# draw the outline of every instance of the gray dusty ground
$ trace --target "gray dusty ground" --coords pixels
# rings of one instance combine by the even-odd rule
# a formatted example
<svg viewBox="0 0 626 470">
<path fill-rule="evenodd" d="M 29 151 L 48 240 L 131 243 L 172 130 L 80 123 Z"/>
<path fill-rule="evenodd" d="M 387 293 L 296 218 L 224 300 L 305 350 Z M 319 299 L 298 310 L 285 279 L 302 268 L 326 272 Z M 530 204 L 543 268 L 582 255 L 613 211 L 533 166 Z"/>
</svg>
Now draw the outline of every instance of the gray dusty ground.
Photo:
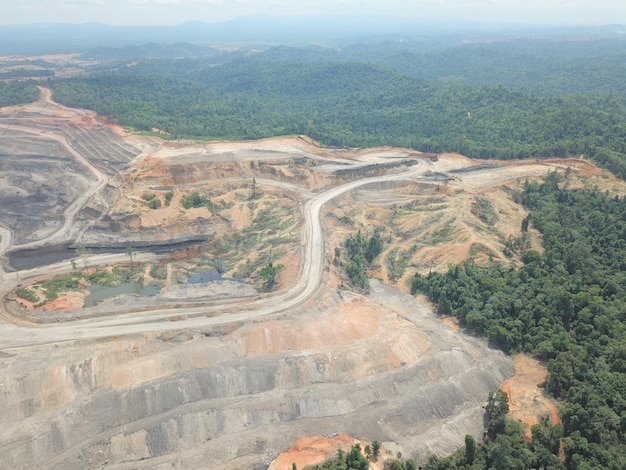
<svg viewBox="0 0 626 470">
<path fill-rule="evenodd" d="M 16 244 L 41 239 L 58 229 L 62 224 L 63 211 L 82 193 L 86 191 L 89 186 L 88 180 L 89 176 L 56 142 L 50 142 L 22 132 L 11 132 L 0 128 L 0 198 L 2 202 L 2 210 L 0 214 L 0 224 L 12 228 Z"/>
<path fill-rule="evenodd" d="M 461 443 L 466 432 L 480 436 L 486 395 L 513 373 L 512 360 L 479 340 L 452 331 L 412 298 L 376 282 L 370 299 L 358 298 L 346 303 L 336 292 L 326 290 L 318 297 L 317 305 L 274 320 L 219 329 L 126 337 L 115 340 L 79 342 L 59 347 L 52 345 L 17 352 L 0 358 L 3 377 L 0 390 L 5 399 L 0 402 L 3 425 L 0 434 L 0 467 L 5 468 L 134 468 L 264 468 L 277 453 L 289 447 L 299 436 L 344 432 L 362 439 L 395 442 L 405 455 L 423 456 L 429 452 L 449 452 Z"/>
</svg>

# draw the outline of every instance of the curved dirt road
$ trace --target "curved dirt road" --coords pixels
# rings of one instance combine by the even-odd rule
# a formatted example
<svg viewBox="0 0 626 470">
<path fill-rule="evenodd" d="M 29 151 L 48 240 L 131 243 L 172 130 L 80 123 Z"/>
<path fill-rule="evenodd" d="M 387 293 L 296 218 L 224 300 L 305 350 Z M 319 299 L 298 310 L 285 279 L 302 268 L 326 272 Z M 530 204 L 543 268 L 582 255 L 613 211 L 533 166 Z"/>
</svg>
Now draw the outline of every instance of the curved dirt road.
<svg viewBox="0 0 626 470">
<path fill-rule="evenodd" d="M 322 283 L 324 264 L 324 237 L 321 219 L 321 211 L 327 202 L 345 193 L 367 184 L 414 179 L 427 169 L 422 161 L 407 171 L 396 174 L 367 178 L 350 182 L 327 190 L 317 195 L 306 203 L 304 208 L 303 247 L 303 262 L 297 281 L 286 290 L 254 300 L 245 300 L 237 304 L 221 305 L 212 305 L 180 309 L 164 309 L 122 314 L 55 324 L 38 325 L 31 328 L 5 323 L 0 330 L 0 349 L 9 349 L 42 344 L 138 333 L 212 326 L 251 320 L 285 311 L 299 306 L 312 298 Z M 173 323 L 170 318 L 187 314 L 190 319 Z"/>
<path fill-rule="evenodd" d="M 303 304 L 314 296 L 322 282 L 324 266 L 324 238 L 321 216 L 322 207 L 332 199 L 363 185 L 395 180 L 411 179 L 425 170 L 422 162 L 401 173 L 361 179 L 325 191 L 308 200 L 304 208 L 304 224 L 302 232 L 303 263 L 297 280 L 288 289 L 252 300 L 248 299 L 235 303 L 204 304 L 197 307 L 181 309 L 154 309 L 143 312 L 126 313 L 62 323 L 26 326 L 14 324 L 10 314 L 0 307 L 0 318 L 4 323 L 0 329 L 0 349 L 16 348 L 42 344 L 105 337 L 115 335 L 210 326 L 249 320 L 285 311 Z M 98 192 L 107 182 L 107 176 L 89 162 L 87 158 L 72 147 L 66 138 L 51 132 L 25 126 L 0 123 L 0 127 L 34 134 L 60 143 L 75 160 L 95 176 L 96 181 L 87 192 L 73 202 L 64 212 L 64 225 L 46 238 L 10 248 L 34 248 L 48 243 L 67 239 L 78 213 L 92 196 Z M 17 273 L 0 272 L 2 283 L 0 293 L 2 297 L 24 279 L 39 275 L 52 275 L 68 268 L 52 265 L 40 269 Z M 48 106 L 68 109 L 54 102 L 49 89 L 40 87 L 43 102 Z M 0 255 L 10 247 L 10 230 L 3 229 Z M 103 255 L 99 257 L 92 257 L 92 262 L 122 260 L 124 255 Z M 175 323 L 170 322 L 172 317 L 186 315 L 188 320 Z M 344 165 L 351 163 L 353 167 L 364 166 L 363 162 L 345 160 Z"/>
</svg>

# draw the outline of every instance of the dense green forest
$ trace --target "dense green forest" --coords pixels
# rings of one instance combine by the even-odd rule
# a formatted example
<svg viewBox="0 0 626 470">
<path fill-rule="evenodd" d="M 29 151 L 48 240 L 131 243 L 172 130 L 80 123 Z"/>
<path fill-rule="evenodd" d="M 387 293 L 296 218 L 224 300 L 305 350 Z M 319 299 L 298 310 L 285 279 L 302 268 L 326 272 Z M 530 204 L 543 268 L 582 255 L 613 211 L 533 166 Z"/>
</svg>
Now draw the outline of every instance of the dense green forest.
<svg viewBox="0 0 626 470">
<path fill-rule="evenodd" d="M 546 385 L 547 391 L 563 402 L 561 413 L 564 431 L 566 466 L 573 469 L 599 468 L 620 469 L 626 465 L 626 334 L 625 322 L 626 302 L 626 200 L 599 190 L 567 190 L 557 173 L 551 173 L 544 183 L 528 182 L 516 198 L 531 211 L 521 228 L 526 231 L 530 224 L 542 233 L 545 250 L 543 255 L 531 249 L 523 253 L 524 266 L 520 269 L 508 269 L 498 265 L 483 269 L 470 262 L 452 268 L 445 274 L 416 275 L 411 290 L 425 292 L 442 313 L 456 316 L 464 327 L 484 335 L 496 345 L 508 352 L 526 351 L 548 362 L 549 377 Z"/>
<path fill-rule="evenodd" d="M 0 107 L 23 104 L 35 101 L 39 98 L 40 93 L 34 81 L 17 81 L 1 82 L 0 80 Z"/>
<path fill-rule="evenodd" d="M 413 38 L 397 37 L 384 40 L 348 43 L 335 48 L 318 46 L 300 47 L 273 47 L 260 57 L 265 61 L 304 62 L 355 62 L 375 64 L 415 77 L 446 83 L 480 86 L 493 85 L 538 94 L 554 95 L 567 93 L 626 92 L 626 40 L 620 36 L 596 37 L 524 37 L 507 40 L 501 38 L 491 41 L 477 38 L 459 42 L 429 41 L 425 37 Z"/>
<path fill-rule="evenodd" d="M 586 69 L 581 67 L 586 58 L 570 52 L 559 62 L 548 56 L 525 60 L 525 88 L 505 79 L 496 86 L 482 75 L 473 80 L 481 85 L 458 84 L 447 75 L 434 75 L 428 80 L 415 76 L 416 64 L 410 72 L 401 73 L 388 64 L 356 61 L 364 54 L 355 52 L 350 56 L 355 60 L 320 61 L 318 48 L 296 61 L 296 49 L 275 48 L 245 57 L 233 56 L 222 62 L 207 58 L 141 60 L 133 66 L 101 70 L 88 76 L 53 81 L 56 99 L 64 104 L 94 109 L 142 132 L 158 127 L 176 137 L 216 139 L 254 139 L 282 135 L 305 134 L 325 144 L 341 147 L 399 146 L 434 152 L 457 151 L 475 158 L 542 158 L 586 155 L 621 176 L 626 177 L 626 110 L 624 61 L 612 62 L 626 41 L 618 41 L 603 54 L 598 55 Z M 459 68 L 473 61 L 479 65 L 486 62 L 491 51 L 478 48 L 449 49 L 434 55 L 420 55 L 417 64 L 429 62 L 434 70 L 454 57 Z M 521 52 L 515 49 L 490 60 L 489 75 L 521 77 L 518 62 Z M 549 82 L 553 85 L 550 93 L 527 91 Z M 580 89 L 592 91 L 571 93 Z M 475 65 L 471 70 L 482 70 Z"/>
</svg>

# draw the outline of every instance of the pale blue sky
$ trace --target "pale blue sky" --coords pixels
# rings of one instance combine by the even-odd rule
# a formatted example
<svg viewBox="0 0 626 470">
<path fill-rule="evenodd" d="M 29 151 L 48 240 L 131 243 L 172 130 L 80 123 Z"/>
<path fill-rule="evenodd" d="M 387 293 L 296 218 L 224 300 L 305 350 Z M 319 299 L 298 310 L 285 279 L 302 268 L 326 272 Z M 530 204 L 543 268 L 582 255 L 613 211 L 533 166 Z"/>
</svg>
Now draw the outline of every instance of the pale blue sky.
<svg viewBox="0 0 626 470">
<path fill-rule="evenodd" d="M 542 24 L 626 24 L 626 0 L 383 0 L 1 0 L 2 6 L 0 24 L 47 23 L 55 22 L 70 23 L 98 22 L 112 24 L 176 24 L 196 20 L 211 23 L 224 21 L 237 17 L 262 14 L 270 16 L 283 15 L 354 15 L 411 17 L 433 19 Z"/>
</svg>

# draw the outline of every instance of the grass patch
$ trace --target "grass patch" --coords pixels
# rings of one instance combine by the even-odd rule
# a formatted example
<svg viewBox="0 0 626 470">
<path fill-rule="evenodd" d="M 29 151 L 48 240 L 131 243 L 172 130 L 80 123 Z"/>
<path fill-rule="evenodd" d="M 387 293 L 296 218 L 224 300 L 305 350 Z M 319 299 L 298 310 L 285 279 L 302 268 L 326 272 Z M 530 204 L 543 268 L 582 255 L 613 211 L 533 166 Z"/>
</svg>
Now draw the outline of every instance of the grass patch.
<svg viewBox="0 0 626 470">
<path fill-rule="evenodd" d="M 353 220 L 349 217 L 346 215 L 339 217 L 337 220 L 344 225 L 351 227 L 353 226 Z"/>
<path fill-rule="evenodd" d="M 30 302 L 35 303 L 39 301 L 39 297 L 36 293 L 31 290 L 27 288 L 18 288 L 16 291 L 16 295 L 21 298 Z"/>
<path fill-rule="evenodd" d="M 276 207 L 257 209 L 257 202 L 250 202 L 251 210 L 257 210 L 251 225 L 242 231 L 225 236 L 216 242 L 216 249 L 221 259 L 228 266 L 236 266 L 234 277 L 249 278 L 259 269 L 283 255 L 284 251 L 277 248 L 292 243 L 297 243 L 299 239 L 296 228 L 297 220 L 293 214 L 293 208 L 287 205 Z"/>
<path fill-rule="evenodd" d="M 435 245 L 446 242 L 451 240 L 453 232 L 454 232 L 454 228 L 451 222 L 447 222 L 445 225 L 433 231 L 431 241 L 432 244 Z"/>
<path fill-rule="evenodd" d="M 67 276 L 59 276 L 54 278 L 41 281 L 33 285 L 33 287 L 41 289 L 45 297 L 45 301 L 48 302 L 52 301 L 58 298 L 61 293 L 67 291 L 79 289 L 79 283 L 82 277 L 79 273 L 75 273 Z"/>
<path fill-rule="evenodd" d="M 486 199 L 482 198 L 478 198 L 473 202 L 471 209 L 472 214 L 476 216 L 480 220 L 486 224 L 492 226 L 498 222 L 499 218 L 494 210 L 492 205 L 490 201 Z"/>
<path fill-rule="evenodd" d="M 97 285 L 109 287 L 114 287 L 129 279 L 132 273 L 130 268 L 116 266 L 110 270 L 98 270 L 86 277 L 87 281 L 92 285 Z"/>
<path fill-rule="evenodd" d="M 400 250 L 397 248 L 393 248 L 388 254 L 385 261 L 387 269 L 387 273 L 390 280 L 394 283 L 403 276 L 411 256 L 410 252 L 406 250 Z"/>
<path fill-rule="evenodd" d="M 167 278 L 167 267 L 162 265 L 153 265 L 150 270 L 150 276 L 155 279 L 164 280 Z"/>
</svg>

